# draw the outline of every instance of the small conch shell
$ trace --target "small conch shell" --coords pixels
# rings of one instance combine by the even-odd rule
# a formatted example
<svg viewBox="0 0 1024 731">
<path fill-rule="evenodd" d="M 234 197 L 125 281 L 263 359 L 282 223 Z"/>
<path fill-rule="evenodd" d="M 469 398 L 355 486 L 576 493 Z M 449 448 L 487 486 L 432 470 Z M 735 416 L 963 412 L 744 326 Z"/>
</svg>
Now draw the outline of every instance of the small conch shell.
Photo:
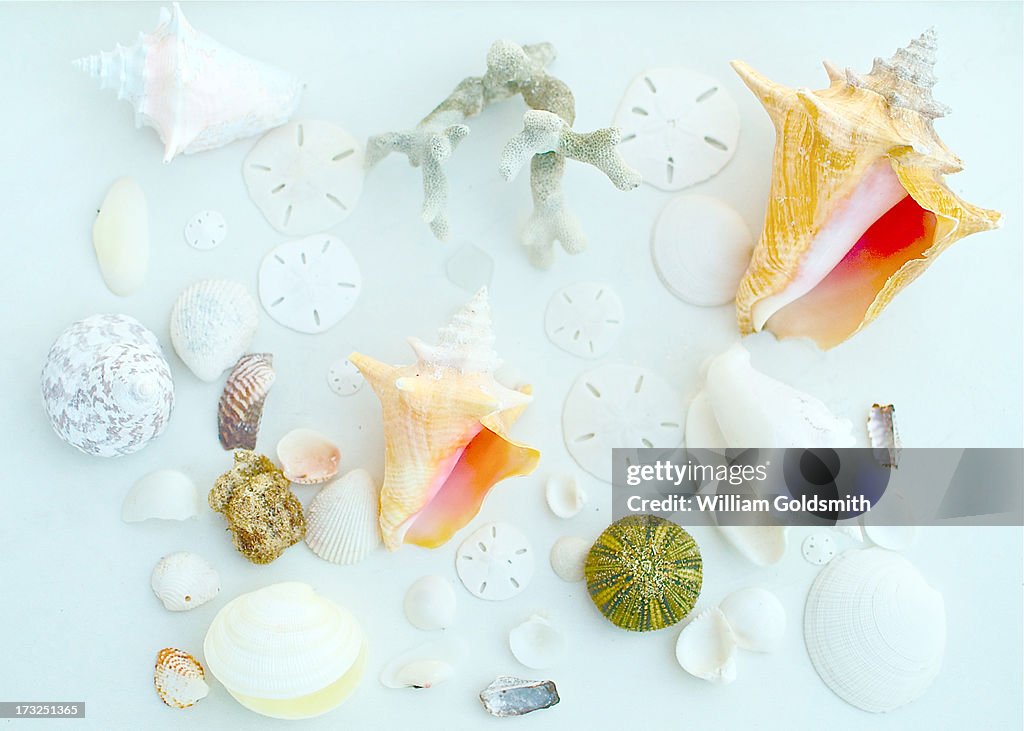
<svg viewBox="0 0 1024 731">
<path fill-rule="evenodd" d="M 504 478 L 531 473 L 539 459 L 539 451 L 511 440 L 506 432 L 530 400 L 529 387 L 516 391 L 500 385 L 492 375 L 499 362 L 492 348 L 494 339 L 485 287 L 439 331 L 439 345 L 429 345 L 411 337 L 410 342 L 419 360 L 411 366 L 390 366 L 355 352 L 348 359 L 359 368 L 381 401 L 386 445 L 385 478 L 381 495 L 380 526 L 386 548 L 396 551 L 404 542 L 432 548 L 443 544 L 476 515 L 489 488 Z"/>
<path fill-rule="evenodd" d="M 75 66 L 99 81 L 100 89 L 112 89 L 135 108 L 136 127 L 146 125 L 155 129 L 164 145 L 164 162 L 169 162 L 180 153 L 189 154 L 222 146 L 234 141 L 256 135 L 286 122 L 298 106 L 302 88 L 301 82 L 287 72 L 244 56 L 224 46 L 190 26 L 177 2 L 171 11 L 161 9 L 159 26 L 150 34 L 140 33 L 134 44 L 74 61 Z"/>
<path fill-rule="evenodd" d="M 170 333 L 173 346 L 179 357 L 201 381 L 214 382 L 226 369 L 233 366 L 244 353 L 251 342 L 259 321 L 258 305 L 243 284 L 228 280 L 201 280 L 184 289 L 173 306 L 170 321 Z"/>
<path fill-rule="evenodd" d="M 202 557 L 193 553 L 183 551 L 170 554 L 162 558 L 156 565 L 151 575 L 151 587 L 166 609 L 173 611 L 186 611 L 202 605 L 215 597 L 220 592 L 220 579 L 216 570 Z"/>
<path fill-rule="evenodd" d="M 218 409 L 218 432 L 220 443 L 225 450 L 240 448 L 255 450 L 265 399 L 276 378 L 273 366 L 273 356 L 268 353 L 251 353 L 240 357 L 229 375 L 220 399 Z"/>
<path fill-rule="evenodd" d="M 961 161 L 939 140 L 931 122 L 947 110 L 932 99 L 935 34 L 930 29 L 888 60 L 876 59 L 871 72 L 863 75 L 826 64 L 831 86 L 822 90 L 792 89 L 770 81 L 741 61 L 733 61 L 734 68 L 764 106 L 776 128 L 774 166 L 763 233 L 736 297 L 738 324 L 744 334 L 767 328 L 780 337 L 809 337 L 825 349 L 842 342 L 875 319 L 898 292 L 922 273 L 940 253 L 962 237 L 996 227 L 1001 214 L 965 203 L 944 183 L 943 176 L 962 170 Z"/>
<path fill-rule="evenodd" d="M 205 671 L 200 662 L 190 654 L 174 648 L 165 648 L 158 653 L 154 671 L 154 686 L 161 700 L 170 707 L 181 709 L 190 707 L 208 695 L 209 687 L 205 681 Z"/>
</svg>

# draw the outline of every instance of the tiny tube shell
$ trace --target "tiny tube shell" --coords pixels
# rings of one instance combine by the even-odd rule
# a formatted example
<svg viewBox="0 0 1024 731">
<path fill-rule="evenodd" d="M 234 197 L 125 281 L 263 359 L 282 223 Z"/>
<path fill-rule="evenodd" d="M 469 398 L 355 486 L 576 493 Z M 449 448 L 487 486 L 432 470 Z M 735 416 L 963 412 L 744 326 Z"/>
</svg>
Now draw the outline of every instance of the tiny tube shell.
<svg viewBox="0 0 1024 731">
<path fill-rule="evenodd" d="M 761 588 L 749 587 L 732 593 L 721 602 L 719 608 L 727 621 L 739 647 L 748 650 L 759 652 L 773 652 L 781 646 L 786 627 L 786 614 L 781 602 L 773 593 Z"/>
<path fill-rule="evenodd" d="M 140 186 L 132 177 L 121 177 L 114 182 L 104 198 L 92 229 L 92 239 L 102 277 L 109 290 L 118 296 L 129 296 L 143 287 L 148 268 L 150 243 L 149 238 L 146 199 Z"/>
<path fill-rule="evenodd" d="M 727 684 L 735 680 L 737 671 L 735 658 L 737 646 L 736 639 L 723 612 L 716 607 L 704 611 L 684 627 L 677 640 L 676 649 L 677 662 L 690 674 L 713 683 Z"/>
<path fill-rule="evenodd" d="M 545 496 L 548 507 L 555 516 L 565 519 L 572 518 L 580 512 L 586 502 L 587 496 L 574 476 L 570 474 L 559 474 L 551 476 L 547 481 L 545 488 Z"/>
<path fill-rule="evenodd" d="M 219 211 L 205 210 L 197 213 L 186 223 L 184 230 L 184 237 L 189 246 L 198 250 L 209 250 L 221 245 L 227 236 L 227 226 L 225 218 Z"/>
<path fill-rule="evenodd" d="M 276 451 L 283 473 L 292 482 L 302 484 L 315 484 L 329 481 L 337 474 L 340 460 L 340 452 L 337 446 L 323 435 L 311 429 L 299 428 L 289 432 L 278 442 Z"/>
<path fill-rule="evenodd" d="M 415 627 L 425 630 L 443 629 L 451 625 L 454 618 L 456 607 L 456 596 L 450 581 L 438 575 L 429 575 L 420 578 L 410 586 L 406 593 L 403 603 L 403 608 L 407 619 Z"/>
<path fill-rule="evenodd" d="M 169 611 L 184 611 L 196 608 L 216 597 L 220 590 L 220 579 L 216 570 L 202 557 L 196 554 L 182 551 L 164 556 L 156 565 L 151 575 L 151 586 L 156 596 Z"/>
<path fill-rule="evenodd" d="M 577 536 L 562 536 L 554 543 L 551 550 L 549 559 L 553 572 L 563 581 L 574 583 L 583 581 L 585 577 L 584 568 L 591 543 Z"/>
<path fill-rule="evenodd" d="M 589 282 L 582 282 L 562 288 L 549 299 L 545 315 L 545 331 L 550 341 L 564 351 L 582 358 L 598 358 L 609 352 L 615 344 L 624 324 L 624 312 L 622 302 L 618 295 L 609 285 Z"/>
<path fill-rule="evenodd" d="M 158 653 L 154 670 L 154 686 L 159 697 L 169 707 L 181 709 L 190 707 L 208 695 L 209 687 L 205 681 L 205 671 L 200 662 L 190 654 L 174 648 L 165 648 Z"/>
<path fill-rule="evenodd" d="M 823 565 L 829 562 L 836 554 L 836 548 L 835 543 L 829 534 L 822 533 L 814 533 L 806 537 L 803 542 L 801 548 L 803 557 L 809 562 L 816 565 Z"/>
<path fill-rule="evenodd" d="M 359 391 L 365 383 L 365 379 L 359 369 L 346 358 L 341 358 L 330 365 L 327 375 L 328 385 L 334 393 L 340 396 L 350 396 Z"/>
<path fill-rule="evenodd" d="M 459 578 L 470 593 L 482 599 L 498 601 L 508 599 L 522 592 L 532 579 L 534 568 L 532 549 L 528 540 L 518 529 L 508 523 L 490 523 L 483 526 L 468 537 L 460 546 L 456 554 L 456 567 Z"/>
<path fill-rule="evenodd" d="M 534 614 L 529 619 L 512 629 L 509 634 L 509 644 L 511 652 L 520 663 L 531 669 L 544 669 L 557 664 L 566 653 L 566 641 L 564 635 L 545 618 Z"/>
<path fill-rule="evenodd" d="M 191 479 L 182 473 L 174 470 L 160 470 L 148 474 L 136 481 L 124 499 L 122 507 L 122 520 L 127 523 L 140 522 L 150 519 L 183 520 L 196 517 L 200 513 L 201 500 L 197 487 Z"/>
<path fill-rule="evenodd" d="M 465 653 L 462 643 L 452 638 L 425 643 L 401 654 L 388 663 L 381 673 L 380 682 L 388 688 L 429 688 L 448 679 L 454 675 L 455 669 Z"/>
</svg>

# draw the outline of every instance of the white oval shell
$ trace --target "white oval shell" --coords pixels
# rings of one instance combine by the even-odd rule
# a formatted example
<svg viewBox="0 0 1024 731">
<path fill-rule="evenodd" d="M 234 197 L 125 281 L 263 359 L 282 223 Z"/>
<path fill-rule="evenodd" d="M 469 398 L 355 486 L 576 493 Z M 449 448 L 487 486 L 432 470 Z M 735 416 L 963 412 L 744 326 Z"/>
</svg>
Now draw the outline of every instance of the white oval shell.
<svg viewBox="0 0 1024 731">
<path fill-rule="evenodd" d="M 429 688 L 448 679 L 454 675 L 456 667 L 463 657 L 465 650 L 461 642 L 453 638 L 444 639 L 425 643 L 403 653 L 393 659 L 383 669 L 380 678 L 382 684 L 390 688 Z"/>
<path fill-rule="evenodd" d="M 675 448 L 682 442 L 684 416 L 680 396 L 666 381 L 653 372 L 640 367 L 618 364 L 609 364 L 581 374 L 572 387 L 565 401 L 562 418 L 563 434 L 568 451 L 582 468 L 599 479 L 611 482 L 612 448 L 635 448 L 646 447 Z"/>
<path fill-rule="evenodd" d="M 343 358 L 336 361 L 330 366 L 327 376 L 329 386 L 338 396 L 349 396 L 359 391 L 365 383 L 365 379 L 359 369 L 347 359 Z"/>
<path fill-rule="evenodd" d="M 558 663 L 565 654 L 567 645 L 565 638 L 545 617 L 534 615 L 527 620 L 511 630 L 509 634 L 509 646 L 512 653 L 519 662 L 532 669 L 545 669 Z"/>
<path fill-rule="evenodd" d="M 357 204 L 362 191 L 364 175 L 363 152 L 357 140 L 345 130 L 327 122 L 314 120 L 303 120 L 284 125 L 269 132 L 258 142 L 246 158 L 243 167 L 243 174 L 250 197 L 273 227 L 282 234 L 304 236 L 329 229 L 346 218 Z"/>
<path fill-rule="evenodd" d="M 680 67 L 648 69 L 633 79 L 615 115 L 614 126 L 622 130 L 622 141 L 618 148 L 625 161 L 642 174 L 643 181 L 663 190 L 679 190 L 714 176 L 732 159 L 737 146 L 740 129 L 740 118 L 737 106 L 724 87 L 712 78 Z"/>
<path fill-rule="evenodd" d="M 718 607 L 726 619 L 740 648 L 758 652 L 772 652 L 780 647 L 785 634 L 786 622 L 785 611 L 781 603 L 773 593 L 757 587 L 751 587 L 731 593 Z"/>
<path fill-rule="evenodd" d="M 263 258 L 258 275 L 260 301 L 267 313 L 277 322 L 299 332 L 313 334 L 326 331 L 342 319 L 353 308 L 361 288 L 361 274 L 357 263 L 348 248 L 338 237 L 322 234 L 303 239 L 287 242 L 276 247 Z"/>
<path fill-rule="evenodd" d="M 121 177 L 114 182 L 104 198 L 92 229 L 92 238 L 101 274 L 108 289 L 116 295 L 127 296 L 139 290 L 143 286 L 148 268 L 150 242 L 149 238 L 146 199 L 139 184 L 132 177 Z"/>
<path fill-rule="evenodd" d="M 172 344 L 179 357 L 200 380 L 212 383 L 227 369 L 233 366 L 250 346 L 259 321 L 258 305 L 243 284 L 229 280 L 202 280 L 186 288 L 178 297 L 171 312 L 170 329 Z"/>
<path fill-rule="evenodd" d="M 174 403 L 174 390 L 169 366 L 164 358 L 156 336 L 132 317 L 125 315 L 93 315 L 66 328 L 50 348 L 41 375 L 41 388 L 44 405 L 52 426 L 60 438 L 85 453 L 103 457 L 122 456 L 139 450 L 166 428 Z"/>
<path fill-rule="evenodd" d="M 557 474 L 548 478 L 545 488 L 545 496 L 547 504 L 553 514 L 560 518 L 567 519 L 575 516 L 581 511 L 587 499 L 586 493 L 579 485 L 575 477 L 570 474 Z"/>
<path fill-rule="evenodd" d="M 352 564 L 358 562 L 381 543 L 378 519 L 378 488 L 367 471 L 362 469 L 355 469 L 346 474 L 336 482 L 323 488 L 312 500 L 306 511 L 306 544 L 319 556 L 325 560 L 339 564 Z"/>
<path fill-rule="evenodd" d="M 415 627 L 425 630 L 443 629 L 451 625 L 454 618 L 456 607 L 456 596 L 451 582 L 437 575 L 429 575 L 420 578 L 410 586 L 406 593 L 403 603 L 403 608 L 408 621 Z"/>
<path fill-rule="evenodd" d="M 583 581 L 585 577 L 584 570 L 586 559 L 592 544 L 577 536 L 563 536 L 556 540 L 552 547 L 549 559 L 553 572 L 564 581 L 572 583 Z"/>
<path fill-rule="evenodd" d="M 313 484 L 325 482 L 333 478 L 337 473 L 340 460 L 340 452 L 337 446 L 322 434 L 311 429 L 299 428 L 289 432 L 279 440 L 276 451 L 282 471 L 290 481 L 301 484 Z"/>
<path fill-rule="evenodd" d="M 617 340 L 624 323 L 624 313 L 621 300 L 616 292 L 608 285 L 589 282 L 581 282 L 563 288 L 555 293 L 548 302 L 545 317 L 545 331 L 551 342 L 568 353 L 584 358 L 598 358 L 610 351 Z"/>
<path fill-rule="evenodd" d="M 816 565 L 823 565 L 829 562 L 835 556 L 837 551 L 835 543 L 831 537 L 824 533 L 814 533 L 806 537 L 801 546 L 802 556 L 809 562 Z"/>
<path fill-rule="evenodd" d="M 166 609 L 173 611 L 186 611 L 199 606 L 213 599 L 220 592 L 220 579 L 216 570 L 201 556 L 188 552 L 176 552 L 163 557 L 156 565 L 151 575 L 151 587 Z"/>
<path fill-rule="evenodd" d="M 174 470 L 160 470 L 148 474 L 136 481 L 124 499 L 122 507 L 122 521 L 127 522 L 139 522 L 149 519 L 184 520 L 197 516 L 201 508 L 201 500 L 197 487 L 191 479 L 182 473 Z"/>
<path fill-rule="evenodd" d="M 719 525 L 719 530 L 739 552 L 754 563 L 760 566 L 766 566 L 779 562 L 784 555 L 787 545 L 788 528 L 784 526 L 742 526 Z"/>
<path fill-rule="evenodd" d="M 198 250 L 209 250 L 221 245 L 227 236 L 227 225 L 223 214 L 217 211 L 207 210 L 195 214 L 186 224 L 184 231 L 184 237 L 189 246 Z"/>
<path fill-rule="evenodd" d="M 691 304 L 710 307 L 733 302 L 739 284 L 749 264 L 754 242 L 749 229 L 739 213 L 722 201 L 707 196 L 687 194 L 674 197 L 662 210 L 653 229 L 651 248 L 655 267 L 663 284 L 678 298 Z"/>
<path fill-rule="evenodd" d="M 722 611 L 717 608 L 712 608 L 704 611 L 686 625 L 681 632 L 676 643 L 676 658 L 683 669 L 696 677 L 715 683 L 727 684 L 735 680 L 737 670 L 735 658 L 737 645 L 735 637 Z"/>
<path fill-rule="evenodd" d="M 190 707 L 208 695 L 209 687 L 205 681 L 205 672 L 199 661 L 189 654 L 173 648 L 166 648 L 158 654 L 154 670 L 154 685 L 157 693 L 163 702 L 170 707 L 181 709 Z"/>
<path fill-rule="evenodd" d="M 527 538 L 515 527 L 506 523 L 488 523 L 470 535 L 460 546 L 456 554 L 456 567 L 460 580 L 470 593 L 482 599 L 498 601 L 508 599 L 522 592 L 532 579 L 534 568 L 532 548 Z"/>
</svg>

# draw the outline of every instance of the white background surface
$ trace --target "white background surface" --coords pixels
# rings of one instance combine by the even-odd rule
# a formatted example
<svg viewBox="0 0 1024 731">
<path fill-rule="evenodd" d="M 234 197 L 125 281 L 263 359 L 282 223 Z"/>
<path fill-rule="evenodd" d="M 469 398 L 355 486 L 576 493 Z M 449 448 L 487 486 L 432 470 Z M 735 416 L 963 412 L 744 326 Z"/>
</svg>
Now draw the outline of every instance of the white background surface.
<svg viewBox="0 0 1024 731">
<path fill-rule="evenodd" d="M 800 558 L 798 530 L 782 564 L 761 570 L 743 561 L 712 529 L 694 529 L 706 560 L 701 609 L 746 585 L 777 591 L 791 619 L 785 648 L 773 655 L 741 654 L 738 681 L 715 687 L 684 674 L 672 656 L 678 628 L 641 636 L 616 630 L 591 606 L 583 584 L 568 585 L 552 575 L 543 557 L 559 534 L 593 537 L 611 520 L 608 487 L 582 476 L 592 502 L 569 523 L 550 516 L 542 501 L 544 478 L 574 466 L 563 447 L 559 424 L 562 399 L 577 374 L 592 365 L 553 348 L 543 336 L 543 310 L 552 292 L 582 279 L 611 283 L 625 301 L 627 328 L 616 349 L 603 359 L 649 366 L 676 385 L 684 402 L 697 392 L 700 364 L 737 337 L 731 308 L 699 309 L 678 302 L 660 285 L 648 256 L 649 229 L 669 195 L 647 187 L 621 194 L 594 170 L 572 162 L 566 174 L 566 193 L 591 237 L 590 250 L 543 273 L 531 269 L 516 241 L 530 204 L 526 176 L 506 185 L 496 172 L 503 142 L 519 129 L 523 105 L 514 99 L 480 117 L 450 164 L 453 241 L 439 244 L 419 221 L 420 174 L 391 158 L 369 175 L 359 209 L 336 229 L 363 267 L 365 291 L 350 315 L 326 335 L 300 336 L 264 317 L 252 349 L 273 352 L 279 377 L 267 403 L 259 446 L 266 453 L 292 427 L 313 426 L 338 440 L 346 470 L 360 465 L 381 476 L 383 451 L 378 403 L 368 388 L 346 400 L 332 395 L 324 381 L 328 364 L 354 347 L 385 361 L 408 362 L 407 334 L 428 338 L 468 295 L 445 279 L 444 262 L 465 241 L 488 250 L 496 262 L 492 291 L 500 354 L 535 384 L 536 399 L 513 432 L 544 452 L 535 475 L 496 486 L 477 520 L 509 519 L 530 535 L 539 557 L 535 582 L 515 600 L 496 604 L 478 602 L 458 585 L 458 621 L 449 631 L 472 645 L 471 657 L 454 680 L 429 691 L 385 690 L 376 678 L 387 659 L 433 636 L 408 626 L 400 607 L 405 588 L 420 575 L 437 572 L 455 581 L 453 553 L 465 532 L 441 549 L 379 553 L 353 568 L 328 565 L 299 544 L 267 568 L 251 565 L 232 549 L 220 517 L 208 511 L 197 522 L 125 525 L 120 520 L 121 499 L 135 479 L 156 468 L 182 468 L 205 490 L 231 462 L 217 442 L 214 416 L 220 385 L 200 383 L 172 353 L 167 336 L 168 313 L 179 290 L 201 277 L 233 277 L 253 287 L 262 254 L 281 241 L 246 197 L 239 168 L 252 140 L 163 165 L 155 132 L 132 129 L 132 111 L 71 67 L 70 59 L 123 43 L 156 26 L 157 5 L 0 5 L 0 74 L 4 103 L 0 192 L 4 240 L 4 463 L 0 539 L 0 700 L 85 700 L 93 728 L 275 728 L 284 724 L 244 711 L 215 682 L 209 698 L 184 713 L 162 706 L 151 689 L 152 663 L 158 649 L 173 645 L 199 655 L 207 623 L 229 598 L 276 581 L 302 579 L 355 612 L 371 640 L 369 670 L 354 697 L 327 717 L 302 723 L 309 728 L 692 728 L 1018 728 L 1022 717 L 1020 529 L 929 529 L 907 554 L 946 597 L 950 636 L 944 669 L 924 698 L 891 714 L 875 717 L 845 705 L 819 681 L 805 653 L 800 628 L 804 597 L 817 569 Z M 968 168 L 948 182 L 969 201 L 1005 212 L 1005 226 L 957 244 L 861 335 L 828 353 L 762 336 L 750 341 L 755 365 L 826 400 L 859 424 L 872 401 L 895 402 L 904 443 L 910 446 L 1021 446 L 1021 10 L 1018 4 L 547 4 L 449 5 L 203 4 L 185 7 L 192 24 L 234 48 L 291 69 L 309 82 L 299 116 L 340 122 L 357 136 L 410 127 L 466 75 L 481 73 L 493 39 L 552 40 L 560 54 L 550 69 L 576 92 L 578 131 L 607 125 L 630 78 L 650 65 L 685 65 L 717 77 L 739 103 L 744 125 L 737 156 L 718 177 L 691 190 L 721 197 L 739 209 L 756 234 L 765 206 L 773 133 L 766 116 L 726 63 L 737 56 L 787 85 L 825 86 L 822 58 L 863 70 L 933 24 L 940 38 L 937 98 L 955 110 L 936 127 Z M 81 455 L 54 437 L 39 402 L 37 376 L 49 344 L 69 323 L 96 312 L 126 312 L 160 335 L 176 378 L 177 408 L 165 434 L 141 452 L 112 462 Z M 96 208 L 113 179 L 135 175 L 148 195 L 153 243 L 149 283 L 127 300 L 109 294 L 98 275 L 89 234 Z M 217 600 L 184 615 L 166 612 L 149 590 L 149 571 L 162 554 L 185 549 L 203 554 L 220 570 L 224 589 Z M 564 699 L 558 707 L 515 722 L 492 719 L 478 706 L 477 692 L 501 673 L 553 677 Z M 567 634 L 571 650 L 562 665 L 540 673 L 520 667 L 507 650 L 506 631 L 533 612 L 544 611 Z M 181 236 L 186 220 L 206 207 L 223 211 L 231 229 L 226 243 L 210 253 L 190 250 Z M 317 488 L 295 488 L 305 504 Z"/>
</svg>

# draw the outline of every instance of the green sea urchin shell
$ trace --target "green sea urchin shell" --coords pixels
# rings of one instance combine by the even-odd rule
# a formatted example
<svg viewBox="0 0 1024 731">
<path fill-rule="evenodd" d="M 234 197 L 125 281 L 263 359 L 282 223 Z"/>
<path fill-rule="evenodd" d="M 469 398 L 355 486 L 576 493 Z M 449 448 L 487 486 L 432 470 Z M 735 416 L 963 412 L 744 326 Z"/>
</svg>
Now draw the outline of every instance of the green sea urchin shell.
<svg viewBox="0 0 1024 731">
<path fill-rule="evenodd" d="M 631 631 L 651 631 L 671 626 L 685 617 L 695 605 L 702 585 L 702 558 L 698 547 L 691 535 L 673 522 L 651 515 L 634 515 L 622 519 L 609 526 L 599 537 L 590 550 L 585 565 L 585 574 L 588 591 L 595 605 L 615 625 Z"/>
</svg>

